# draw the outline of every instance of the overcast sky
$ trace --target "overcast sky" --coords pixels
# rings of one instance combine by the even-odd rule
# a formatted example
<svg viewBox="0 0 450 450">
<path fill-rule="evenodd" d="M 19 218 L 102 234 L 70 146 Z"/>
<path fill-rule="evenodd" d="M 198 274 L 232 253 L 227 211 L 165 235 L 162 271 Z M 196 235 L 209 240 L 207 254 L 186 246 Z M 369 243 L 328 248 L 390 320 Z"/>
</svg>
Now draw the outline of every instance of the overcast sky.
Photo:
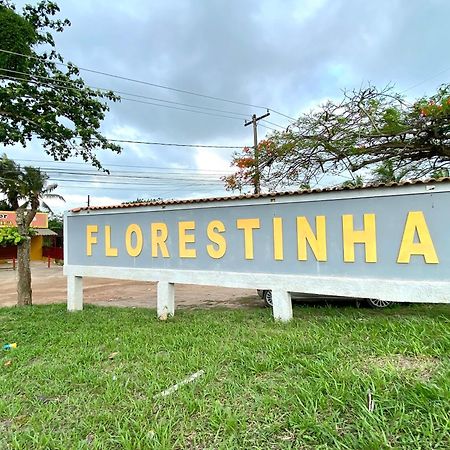
<svg viewBox="0 0 450 450">
<path fill-rule="evenodd" d="M 257 0 L 219 0 L 109 1 L 66 0 L 58 2 L 62 16 L 71 19 L 72 26 L 56 37 L 57 47 L 66 59 L 82 67 L 243 103 L 270 108 L 292 118 L 330 98 L 340 98 L 342 89 L 350 89 L 370 82 L 378 86 L 395 83 L 398 90 L 411 97 L 432 93 L 437 86 L 448 81 L 450 74 L 448 20 L 450 16 L 450 2 L 446 0 Z M 229 170 L 232 150 L 133 145 L 124 145 L 122 155 L 100 154 L 100 160 L 113 172 L 124 172 L 131 177 L 122 182 L 103 177 L 96 183 L 85 177 L 81 183 L 76 175 L 51 173 L 60 186 L 59 191 L 67 200 L 65 205 L 53 205 L 59 210 L 85 205 L 89 193 L 93 205 L 118 203 L 139 198 L 187 198 L 226 194 L 218 177 Z M 264 113 L 265 109 L 213 100 L 118 79 L 81 72 L 87 84 L 144 96 L 226 111 L 200 110 L 206 115 L 124 100 L 111 106 L 111 110 L 102 126 L 103 134 L 109 138 L 204 145 L 251 145 L 252 128 L 243 126 L 245 117 Z M 6 154 L 25 165 L 31 160 L 42 168 L 75 171 L 91 169 L 76 160 L 58 164 L 50 163 L 37 141 L 25 149 L 6 148 Z M 266 127 L 288 126 L 290 119 L 272 112 Z M 258 127 L 259 138 L 264 137 L 271 129 Z M 164 103 L 169 105 L 192 110 L 196 108 Z M 142 98 L 144 102 L 163 103 Z"/>
</svg>

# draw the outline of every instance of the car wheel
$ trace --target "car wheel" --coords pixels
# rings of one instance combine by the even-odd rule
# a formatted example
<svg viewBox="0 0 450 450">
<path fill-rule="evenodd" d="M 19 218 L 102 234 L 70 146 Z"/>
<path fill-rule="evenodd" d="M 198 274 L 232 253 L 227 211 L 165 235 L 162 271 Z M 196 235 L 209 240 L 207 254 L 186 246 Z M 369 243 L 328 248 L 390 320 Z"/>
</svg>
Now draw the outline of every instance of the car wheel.
<svg viewBox="0 0 450 450">
<path fill-rule="evenodd" d="M 385 308 L 391 306 L 393 302 L 382 300 L 369 298 L 367 299 L 366 300 L 367 304 L 372 308 Z"/>
<path fill-rule="evenodd" d="M 263 299 L 266 307 L 273 307 L 272 296 L 272 291 L 270 290 L 265 290 L 263 293 Z"/>
</svg>

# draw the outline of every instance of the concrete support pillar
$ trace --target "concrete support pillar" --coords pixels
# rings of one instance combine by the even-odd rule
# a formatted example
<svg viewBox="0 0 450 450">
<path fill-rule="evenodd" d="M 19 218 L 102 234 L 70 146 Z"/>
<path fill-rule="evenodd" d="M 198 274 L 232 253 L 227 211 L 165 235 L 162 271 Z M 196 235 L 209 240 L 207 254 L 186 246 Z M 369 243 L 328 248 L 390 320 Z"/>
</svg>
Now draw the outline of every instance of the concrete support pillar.
<svg viewBox="0 0 450 450">
<path fill-rule="evenodd" d="M 162 320 L 166 320 L 169 316 L 173 316 L 175 308 L 174 293 L 174 283 L 159 281 L 157 285 L 157 314 L 158 318 Z"/>
<path fill-rule="evenodd" d="M 83 278 L 79 276 L 72 276 L 70 274 L 67 278 L 67 307 L 68 311 L 79 311 L 83 309 Z"/>
<path fill-rule="evenodd" d="M 292 305 L 291 294 L 286 291 L 278 289 L 273 289 L 272 291 L 273 313 L 274 319 L 285 322 L 290 321 L 293 317 Z"/>
</svg>

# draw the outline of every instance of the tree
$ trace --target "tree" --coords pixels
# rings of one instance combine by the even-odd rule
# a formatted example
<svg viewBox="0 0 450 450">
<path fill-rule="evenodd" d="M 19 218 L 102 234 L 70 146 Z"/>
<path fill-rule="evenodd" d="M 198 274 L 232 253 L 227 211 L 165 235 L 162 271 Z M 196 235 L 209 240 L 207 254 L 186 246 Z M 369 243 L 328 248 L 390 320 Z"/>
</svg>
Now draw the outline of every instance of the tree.
<svg viewBox="0 0 450 450">
<path fill-rule="evenodd" d="M 98 149 L 110 150 L 119 153 L 120 147 L 108 141 L 98 130 L 109 108 L 103 100 L 118 101 L 119 97 L 108 91 L 101 91 L 88 87 L 82 79 L 78 68 L 70 62 L 65 66 L 63 57 L 55 50 L 55 44 L 52 32 L 61 32 L 71 23 L 67 20 L 52 19 L 59 11 L 57 4 L 47 0 L 39 2 L 36 6 L 26 5 L 21 14 L 17 13 L 14 5 L 6 0 L 0 0 L 0 141 L 5 145 L 19 143 L 24 146 L 35 137 L 40 139 L 46 153 L 53 156 L 55 160 L 65 160 L 71 156 L 81 156 L 86 162 L 90 162 L 98 168 L 102 167 L 94 152 Z"/>
<path fill-rule="evenodd" d="M 63 214 L 56 214 L 52 212 L 51 212 L 48 219 L 48 228 L 53 231 L 59 231 L 63 230 Z"/>
<path fill-rule="evenodd" d="M 407 177 L 420 178 L 432 175 L 447 173 L 450 167 L 450 84 L 440 86 L 435 95 L 421 98 L 410 104 L 390 86 L 380 90 L 372 86 L 351 92 L 344 92 L 344 98 L 339 102 L 329 101 L 316 110 L 304 114 L 285 131 L 273 133 L 269 138 L 259 144 L 259 163 L 260 179 L 268 189 L 276 189 L 282 186 L 298 186 L 303 183 L 318 182 L 324 174 L 331 175 L 354 174 L 366 177 L 372 174 L 376 179 L 393 181 Z M 256 171 L 253 153 L 246 148 L 233 156 L 232 164 L 238 170 L 232 176 L 224 178 L 227 189 L 242 189 L 253 184 Z"/>
<path fill-rule="evenodd" d="M 32 221 L 35 216 L 38 209 L 41 204 L 45 209 L 51 210 L 48 205 L 42 200 L 48 198 L 56 198 L 65 200 L 60 196 L 52 192 L 57 188 L 56 184 L 47 185 L 47 181 L 49 177 L 38 168 L 26 166 L 22 168 L 4 155 L 0 160 L 0 191 L 7 199 L 9 203 L 16 212 L 17 229 L 20 236 L 17 247 L 18 271 L 18 280 L 17 284 L 18 300 L 18 306 L 32 305 L 31 273 L 30 266 L 30 252 L 32 231 L 30 227 Z"/>
<path fill-rule="evenodd" d="M 124 205 L 131 204 L 150 203 L 160 202 L 164 200 L 163 199 L 159 197 L 157 198 L 152 198 L 148 199 L 138 198 L 137 199 L 132 201 L 127 201 L 121 203 Z"/>
</svg>

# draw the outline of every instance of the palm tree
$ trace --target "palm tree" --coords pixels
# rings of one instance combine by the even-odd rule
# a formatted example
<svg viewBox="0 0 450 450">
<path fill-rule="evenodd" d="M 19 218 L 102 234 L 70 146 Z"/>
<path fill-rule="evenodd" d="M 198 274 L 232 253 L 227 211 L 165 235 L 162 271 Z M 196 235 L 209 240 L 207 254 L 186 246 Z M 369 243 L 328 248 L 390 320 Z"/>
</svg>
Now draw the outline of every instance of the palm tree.
<svg viewBox="0 0 450 450">
<path fill-rule="evenodd" d="M 35 216 L 37 211 L 40 206 L 50 211 L 50 207 L 42 200 L 50 198 L 57 198 L 64 201 L 63 197 L 52 192 L 57 188 L 57 184 L 46 184 L 49 178 L 47 174 L 34 167 L 21 167 L 4 154 L 0 162 L 0 191 L 6 198 L 16 212 L 16 218 L 18 231 L 23 240 L 18 244 L 17 254 L 18 264 L 18 281 L 17 285 L 18 301 L 19 306 L 32 304 L 31 274 L 30 265 L 30 258 L 31 238 L 30 225 Z"/>
</svg>

